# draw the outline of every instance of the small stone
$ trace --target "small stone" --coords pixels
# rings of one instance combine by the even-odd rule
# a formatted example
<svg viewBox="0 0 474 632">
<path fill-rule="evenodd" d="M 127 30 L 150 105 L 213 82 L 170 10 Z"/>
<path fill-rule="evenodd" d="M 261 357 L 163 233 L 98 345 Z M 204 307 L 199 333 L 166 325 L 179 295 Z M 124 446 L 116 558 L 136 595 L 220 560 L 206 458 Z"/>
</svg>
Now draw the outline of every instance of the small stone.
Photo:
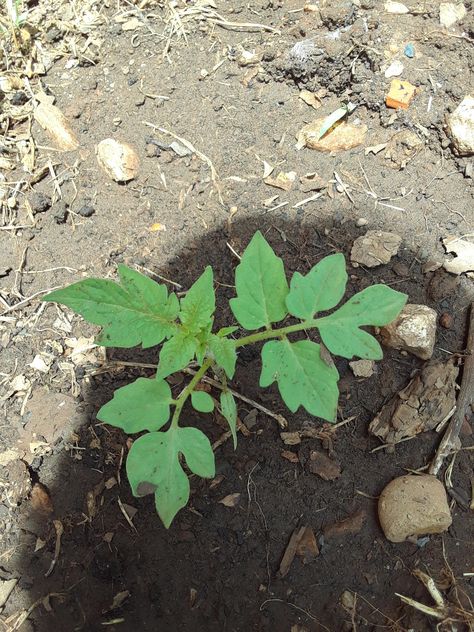
<svg viewBox="0 0 474 632">
<path fill-rule="evenodd" d="M 410 271 L 408 266 L 405 264 L 401 262 L 395 262 L 392 267 L 394 273 L 401 277 L 406 277 L 410 275 Z"/>
<path fill-rule="evenodd" d="M 18 459 L 8 464 L 8 479 L 9 503 L 12 505 L 20 505 L 23 500 L 29 495 L 32 486 L 30 477 L 26 463 L 19 459 Z"/>
<path fill-rule="evenodd" d="M 362 217 L 356 221 L 356 226 L 358 227 L 362 227 L 367 225 L 368 224 L 368 220 L 366 218 Z"/>
<path fill-rule="evenodd" d="M 387 0 L 384 6 L 385 11 L 392 14 L 396 14 L 400 15 L 409 13 L 407 6 L 402 3 L 390 0 Z"/>
<path fill-rule="evenodd" d="M 351 251 L 351 261 L 369 267 L 374 267 L 388 263 L 393 256 L 396 255 L 400 246 L 402 239 L 398 234 L 381 231 L 369 231 L 365 234 L 355 240 Z"/>
<path fill-rule="evenodd" d="M 321 128 L 325 123 L 325 117 L 321 117 L 303 127 L 297 135 L 297 149 L 301 149 L 305 147 L 322 152 L 337 152 L 349 150 L 360 145 L 364 142 L 368 128 L 364 123 L 359 125 L 343 122 L 336 126 L 331 132 L 327 133 L 320 137 Z"/>
<path fill-rule="evenodd" d="M 436 311 L 425 305 L 407 304 L 399 315 L 396 320 L 381 329 L 380 334 L 383 344 L 388 347 L 406 351 L 424 360 L 431 358 L 433 353 L 436 336 L 436 329 L 437 315 Z"/>
<path fill-rule="evenodd" d="M 320 13 L 323 25 L 330 29 L 350 25 L 355 19 L 355 8 L 351 0 L 337 0 L 336 2 L 326 3 L 326 6 L 320 8 Z"/>
<path fill-rule="evenodd" d="M 109 176 L 117 182 L 126 182 L 136 177 L 139 165 L 139 160 L 135 151 L 130 145 L 109 138 L 100 142 L 97 147 L 97 155 L 98 163 Z"/>
<path fill-rule="evenodd" d="M 446 329 L 451 329 L 453 325 L 453 316 L 446 312 L 442 314 L 441 315 L 439 321 L 441 326 Z"/>
<path fill-rule="evenodd" d="M 469 156 L 474 154 L 474 97 L 467 95 L 454 111 L 453 113 L 448 116 L 448 133 L 452 140 L 455 153 L 461 156 Z"/>
<path fill-rule="evenodd" d="M 28 101 L 29 97 L 22 91 L 16 91 L 11 98 L 11 104 L 15 106 L 19 106 L 23 105 Z"/>
<path fill-rule="evenodd" d="M 152 143 L 148 143 L 145 148 L 145 150 L 146 156 L 150 158 L 159 156 L 161 152 L 159 147 L 156 144 Z"/>
<path fill-rule="evenodd" d="M 84 217 L 90 217 L 94 214 L 96 209 L 92 206 L 89 204 L 85 204 L 77 211 L 79 215 L 83 216 Z"/>
<path fill-rule="evenodd" d="M 46 212 L 50 208 L 52 204 L 51 198 L 47 195 L 40 192 L 34 192 L 30 199 L 30 203 L 33 214 Z"/>
<path fill-rule="evenodd" d="M 355 361 L 349 362 L 349 365 L 355 377 L 360 377 L 367 378 L 372 376 L 374 372 L 374 361 L 370 360 L 359 360 Z"/>
<path fill-rule="evenodd" d="M 385 71 L 383 75 L 387 78 L 390 78 L 397 77 L 401 75 L 404 69 L 404 66 L 402 62 L 398 60 L 394 60 Z"/>
<path fill-rule="evenodd" d="M 450 27 L 458 21 L 465 17 L 466 13 L 466 8 L 462 2 L 457 3 L 445 2 L 441 2 L 439 9 L 439 16 L 440 24 L 445 27 Z"/>
<path fill-rule="evenodd" d="M 66 221 L 68 210 L 67 205 L 63 201 L 59 201 L 56 205 L 54 210 L 53 217 L 57 225 L 58 224 L 64 224 Z"/>
<path fill-rule="evenodd" d="M 410 536 L 414 536 L 445 532 L 449 528 L 452 522 L 445 489 L 442 483 L 434 476 L 424 474 L 422 475 L 405 475 L 392 480 L 385 488 L 379 498 L 378 509 L 380 523 L 386 538 L 392 542 L 403 542 Z"/>
<path fill-rule="evenodd" d="M 98 83 L 97 79 L 93 77 L 88 77 L 82 81 L 82 86 L 84 91 L 93 91 L 97 89 Z"/>
<path fill-rule="evenodd" d="M 65 115 L 70 118 L 74 118 L 77 119 L 81 117 L 83 109 L 83 103 L 77 101 L 72 103 L 66 108 Z"/>
</svg>

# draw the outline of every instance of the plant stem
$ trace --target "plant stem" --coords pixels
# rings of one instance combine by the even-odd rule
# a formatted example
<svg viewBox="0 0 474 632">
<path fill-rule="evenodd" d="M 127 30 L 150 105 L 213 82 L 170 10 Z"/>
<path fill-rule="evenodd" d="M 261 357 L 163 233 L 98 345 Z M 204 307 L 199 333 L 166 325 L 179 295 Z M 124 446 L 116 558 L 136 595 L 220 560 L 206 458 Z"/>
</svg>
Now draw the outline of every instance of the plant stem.
<svg viewBox="0 0 474 632">
<path fill-rule="evenodd" d="M 177 427 L 181 411 L 187 399 L 190 395 L 194 389 L 196 385 L 204 375 L 211 366 L 213 362 L 211 359 L 206 359 L 201 366 L 192 379 L 182 392 L 181 392 L 176 401 L 176 405 L 173 416 L 171 422 L 171 427 Z"/>
<path fill-rule="evenodd" d="M 261 332 L 255 333 L 233 341 L 236 348 L 246 345 L 253 344 L 257 342 L 273 338 L 277 338 L 288 334 L 304 330 L 315 328 L 322 322 L 323 318 L 318 319 L 310 319 L 298 324 L 292 325 L 277 329 L 272 329 Z"/>
</svg>

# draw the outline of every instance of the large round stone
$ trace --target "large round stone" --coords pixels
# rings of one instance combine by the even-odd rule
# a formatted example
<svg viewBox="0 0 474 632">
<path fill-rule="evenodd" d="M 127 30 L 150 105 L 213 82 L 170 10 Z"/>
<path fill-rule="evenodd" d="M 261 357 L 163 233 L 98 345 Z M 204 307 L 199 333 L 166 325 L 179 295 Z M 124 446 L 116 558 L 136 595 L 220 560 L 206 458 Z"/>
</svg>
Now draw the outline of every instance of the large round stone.
<svg viewBox="0 0 474 632">
<path fill-rule="evenodd" d="M 404 542 L 408 536 L 438 533 L 446 531 L 452 522 L 445 489 L 443 485 L 436 477 L 429 475 L 405 475 L 391 481 L 385 488 L 379 498 L 378 509 L 380 523 L 387 539 L 393 542 Z"/>
</svg>

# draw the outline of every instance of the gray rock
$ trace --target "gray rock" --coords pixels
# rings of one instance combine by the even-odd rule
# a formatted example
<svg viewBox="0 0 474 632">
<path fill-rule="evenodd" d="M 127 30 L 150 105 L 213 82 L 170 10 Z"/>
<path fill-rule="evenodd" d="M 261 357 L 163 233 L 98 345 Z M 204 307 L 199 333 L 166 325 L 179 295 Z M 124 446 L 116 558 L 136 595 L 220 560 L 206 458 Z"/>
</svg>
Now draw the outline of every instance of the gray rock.
<svg viewBox="0 0 474 632">
<path fill-rule="evenodd" d="M 436 311 L 425 305 L 407 304 L 395 321 L 384 327 L 380 331 L 381 338 L 384 345 L 393 348 L 406 351 L 424 360 L 431 358 L 434 348 L 436 337 L 437 319 L 437 315 Z"/>
<path fill-rule="evenodd" d="M 393 256 L 397 254 L 402 238 L 397 234 L 388 232 L 371 230 L 364 235 L 355 240 L 351 252 L 351 262 L 370 267 L 374 267 L 388 263 Z"/>
<path fill-rule="evenodd" d="M 468 94 L 448 118 L 448 134 L 452 140 L 454 151 L 461 156 L 467 156 L 474 155 L 474 98 Z"/>
</svg>

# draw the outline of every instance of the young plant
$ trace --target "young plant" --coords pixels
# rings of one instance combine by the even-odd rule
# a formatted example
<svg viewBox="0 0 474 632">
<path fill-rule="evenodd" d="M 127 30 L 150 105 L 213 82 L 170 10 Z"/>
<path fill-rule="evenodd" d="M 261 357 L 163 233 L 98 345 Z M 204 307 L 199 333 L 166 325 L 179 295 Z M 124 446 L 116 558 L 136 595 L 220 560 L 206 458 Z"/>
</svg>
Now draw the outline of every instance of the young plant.
<svg viewBox="0 0 474 632">
<path fill-rule="evenodd" d="M 382 359 L 382 350 L 377 340 L 361 327 L 386 325 L 396 318 L 406 302 L 407 296 L 383 285 L 375 285 L 362 290 L 333 312 L 316 318 L 316 314 L 329 311 L 339 304 L 345 292 L 347 276 L 343 254 L 333 254 L 321 260 L 305 276 L 296 271 L 288 285 L 282 260 L 276 255 L 261 233 L 257 232 L 249 243 L 235 272 L 236 297 L 229 302 L 239 326 L 252 333 L 239 338 L 231 337 L 239 328 L 231 325 L 213 333 L 215 298 L 212 267 L 207 267 L 181 300 L 164 286 L 123 265 L 119 265 L 119 281 L 87 279 L 51 293 L 42 300 L 62 303 L 80 314 L 88 321 L 102 327 L 96 342 L 107 347 L 161 346 L 155 378 L 142 378 L 116 391 L 113 398 L 98 411 L 97 418 L 132 434 L 148 431 L 133 442 L 126 463 L 127 474 L 134 495 L 138 497 L 154 492 L 156 508 L 165 526 L 169 527 L 177 512 L 188 503 L 190 489 L 189 480 L 182 466 L 181 454 L 189 470 L 200 477 L 211 478 L 215 473 L 214 455 L 208 438 L 197 428 L 179 425 L 183 407 L 189 398 L 192 406 L 198 412 L 212 412 L 215 402 L 208 393 L 196 389 L 202 377 L 211 369 L 221 380 L 220 410 L 228 423 L 236 446 L 237 406 L 226 382 L 234 376 L 239 347 L 263 341 L 260 386 L 267 387 L 276 382 L 282 398 L 290 411 L 295 412 L 302 406 L 311 414 L 331 422 L 335 422 L 338 402 L 338 372 L 328 352 L 345 358 Z M 196 361 L 200 368 L 175 400 L 166 378 Z M 317 329 L 323 345 L 307 339 L 292 341 L 291 334 Z M 273 328 L 290 315 L 299 321 Z"/>
</svg>

